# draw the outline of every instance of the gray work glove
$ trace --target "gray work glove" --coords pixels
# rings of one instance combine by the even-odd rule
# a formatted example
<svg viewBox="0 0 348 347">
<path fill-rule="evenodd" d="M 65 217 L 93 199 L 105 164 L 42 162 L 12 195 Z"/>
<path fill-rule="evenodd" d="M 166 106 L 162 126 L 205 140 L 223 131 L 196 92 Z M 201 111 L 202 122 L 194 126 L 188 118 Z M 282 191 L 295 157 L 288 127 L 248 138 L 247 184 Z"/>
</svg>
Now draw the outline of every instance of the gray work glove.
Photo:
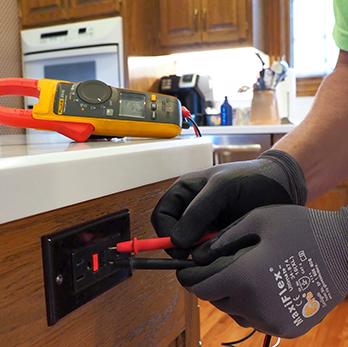
<svg viewBox="0 0 348 347">
<path fill-rule="evenodd" d="M 180 250 L 167 251 L 172 257 L 183 258 L 189 256 L 189 250 L 182 250 L 192 247 L 205 233 L 223 229 L 242 216 L 257 207 L 273 204 L 295 204 L 304 205 L 306 201 L 306 189 L 304 177 L 301 169 L 297 163 L 291 156 L 284 152 L 276 150 L 269 150 L 255 160 L 230 163 L 215 166 L 211 168 L 182 176 L 166 193 L 160 200 L 152 214 L 152 223 L 159 236 L 171 236 L 173 242 Z"/>
<path fill-rule="evenodd" d="M 176 272 L 178 279 L 182 285 L 202 299 L 208 300 L 219 309 L 227 313 L 242 326 L 251 326 L 260 331 L 276 336 L 291 338 L 301 335 L 317 324 L 344 298 L 348 291 L 348 211 L 346 207 L 338 212 L 320 211 L 292 205 L 261 207 L 254 210 L 221 232 L 218 237 L 196 248 L 192 255 L 195 262 L 201 265 Z"/>
</svg>

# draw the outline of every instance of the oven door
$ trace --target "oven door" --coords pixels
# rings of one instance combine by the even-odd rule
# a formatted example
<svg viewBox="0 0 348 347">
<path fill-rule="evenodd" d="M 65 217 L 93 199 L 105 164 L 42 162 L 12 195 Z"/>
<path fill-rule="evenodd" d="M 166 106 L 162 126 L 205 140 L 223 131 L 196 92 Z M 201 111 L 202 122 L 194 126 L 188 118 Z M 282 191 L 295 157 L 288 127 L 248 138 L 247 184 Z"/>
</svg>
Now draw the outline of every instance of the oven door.
<svg viewBox="0 0 348 347">
<path fill-rule="evenodd" d="M 62 50 L 56 51 L 31 53 L 27 54 L 23 57 L 23 74 L 25 78 L 31 78 L 36 79 L 47 78 L 63 80 L 75 82 L 92 79 L 100 80 L 112 86 L 119 87 L 123 87 L 123 68 L 120 63 L 121 60 L 117 44 L 108 45 L 93 47 Z M 38 101 L 34 98 L 28 97 L 25 100 L 25 106 L 31 108 Z"/>
</svg>

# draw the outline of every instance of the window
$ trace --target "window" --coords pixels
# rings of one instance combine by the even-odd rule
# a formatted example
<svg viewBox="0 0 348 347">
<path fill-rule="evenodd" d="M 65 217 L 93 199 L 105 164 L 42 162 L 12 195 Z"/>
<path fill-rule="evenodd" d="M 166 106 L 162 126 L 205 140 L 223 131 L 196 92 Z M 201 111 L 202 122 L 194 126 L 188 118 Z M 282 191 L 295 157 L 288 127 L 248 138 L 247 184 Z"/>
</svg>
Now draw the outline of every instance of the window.
<svg viewBox="0 0 348 347">
<path fill-rule="evenodd" d="M 332 34 L 334 25 L 333 0 L 292 0 L 293 35 L 292 39 L 293 49 L 293 62 L 297 77 L 306 77 L 323 76 L 332 71 L 335 65 L 339 51 L 335 43 Z"/>
</svg>

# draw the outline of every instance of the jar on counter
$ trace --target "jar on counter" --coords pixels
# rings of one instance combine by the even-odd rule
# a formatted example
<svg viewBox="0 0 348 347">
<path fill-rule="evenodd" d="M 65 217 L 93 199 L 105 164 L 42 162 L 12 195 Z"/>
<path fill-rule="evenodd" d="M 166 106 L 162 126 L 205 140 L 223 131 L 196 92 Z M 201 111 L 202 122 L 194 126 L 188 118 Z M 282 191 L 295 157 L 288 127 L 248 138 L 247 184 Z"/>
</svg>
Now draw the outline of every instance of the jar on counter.
<svg viewBox="0 0 348 347">
<path fill-rule="evenodd" d="M 260 125 L 281 124 L 280 119 L 276 94 L 276 90 L 254 90 L 253 95 L 251 106 L 250 123 L 252 125 Z"/>
</svg>

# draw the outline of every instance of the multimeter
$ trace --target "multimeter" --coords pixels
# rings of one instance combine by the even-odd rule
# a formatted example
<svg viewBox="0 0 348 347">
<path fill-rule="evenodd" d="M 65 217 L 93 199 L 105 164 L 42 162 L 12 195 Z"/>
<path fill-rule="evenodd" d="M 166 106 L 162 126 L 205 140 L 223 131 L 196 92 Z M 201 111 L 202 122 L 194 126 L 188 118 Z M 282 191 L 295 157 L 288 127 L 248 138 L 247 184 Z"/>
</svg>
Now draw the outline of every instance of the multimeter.
<svg viewBox="0 0 348 347">
<path fill-rule="evenodd" d="M 92 135 L 111 137 L 122 137 L 126 136 L 147 137 L 170 138 L 179 135 L 182 129 L 182 111 L 180 102 L 176 97 L 159 94 L 135 91 L 112 87 L 99 80 L 90 80 L 76 83 L 49 79 L 43 79 L 37 80 L 17 78 L 13 79 L 0 79 L 0 95 L 17 95 L 38 97 L 38 101 L 31 110 L 15 109 L 0 106 L 0 124 L 13 126 L 56 131 L 79 142 L 85 141 Z"/>
</svg>

